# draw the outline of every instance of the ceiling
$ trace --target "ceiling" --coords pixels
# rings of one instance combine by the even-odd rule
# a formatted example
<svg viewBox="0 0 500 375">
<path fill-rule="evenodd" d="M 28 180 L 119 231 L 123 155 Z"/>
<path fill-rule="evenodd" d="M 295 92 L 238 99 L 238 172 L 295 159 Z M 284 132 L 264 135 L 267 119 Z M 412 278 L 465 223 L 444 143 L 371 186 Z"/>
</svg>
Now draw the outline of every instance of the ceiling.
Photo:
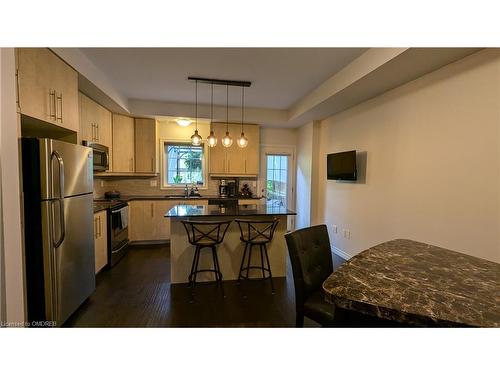
<svg viewBox="0 0 500 375">
<path fill-rule="evenodd" d="M 252 81 L 252 87 L 245 89 L 245 106 L 254 108 L 287 109 L 327 79 L 339 71 L 364 52 L 365 48 L 81 48 L 80 51 L 101 71 L 105 74 L 117 91 L 129 99 L 137 99 L 178 103 L 194 103 L 194 82 L 187 80 L 188 75 L 220 79 Z M 239 106 L 241 102 L 241 87 L 229 87 L 229 106 Z M 210 104 L 210 85 L 199 84 L 199 104 Z M 226 105 L 226 87 L 216 86 L 214 90 L 214 104 Z"/>
</svg>

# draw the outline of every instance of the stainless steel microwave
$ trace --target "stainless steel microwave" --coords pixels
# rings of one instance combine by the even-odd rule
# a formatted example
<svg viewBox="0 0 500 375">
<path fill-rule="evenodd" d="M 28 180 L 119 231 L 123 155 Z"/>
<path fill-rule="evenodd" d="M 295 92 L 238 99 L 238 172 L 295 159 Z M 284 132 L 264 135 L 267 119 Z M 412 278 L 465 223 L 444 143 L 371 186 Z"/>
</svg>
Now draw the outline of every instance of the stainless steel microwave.
<svg viewBox="0 0 500 375">
<path fill-rule="evenodd" d="M 84 146 L 91 147 L 93 151 L 93 171 L 105 171 L 109 169 L 109 151 L 108 147 L 100 144 L 86 141 L 81 142 Z"/>
</svg>

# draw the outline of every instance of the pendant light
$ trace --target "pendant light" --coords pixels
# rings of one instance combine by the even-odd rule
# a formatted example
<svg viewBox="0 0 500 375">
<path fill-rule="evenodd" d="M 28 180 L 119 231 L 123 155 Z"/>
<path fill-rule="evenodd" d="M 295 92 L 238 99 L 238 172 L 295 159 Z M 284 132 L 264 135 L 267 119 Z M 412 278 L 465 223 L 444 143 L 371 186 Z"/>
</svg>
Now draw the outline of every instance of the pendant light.
<svg viewBox="0 0 500 375">
<path fill-rule="evenodd" d="M 239 138 L 237 139 L 237 143 L 240 148 L 244 148 L 247 147 L 248 143 L 248 138 L 245 136 L 244 131 L 243 125 L 244 119 L 244 86 L 242 86 L 242 90 L 241 113 L 241 134 Z"/>
<path fill-rule="evenodd" d="M 193 146 L 198 146 L 201 144 L 202 138 L 198 133 L 198 126 L 197 128 L 198 123 L 197 108 L 198 84 L 198 82 L 196 79 L 195 84 L 195 122 L 196 126 L 194 134 L 191 137 L 191 141 Z"/>
<path fill-rule="evenodd" d="M 229 147 L 232 145 L 233 141 L 232 137 L 229 135 L 228 124 L 228 86 L 226 83 L 226 134 L 222 139 L 222 145 L 225 147 Z"/>
<path fill-rule="evenodd" d="M 207 142 L 210 148 L 211 147 L 215 147 L 217 143 L 217 139 L 214 134 L 214 132 L 212 128 L 213 114 L 213 81 L 211 84 L 211 113 L 210 130 L 210 134 L 207 138 Z"/>
</svg>

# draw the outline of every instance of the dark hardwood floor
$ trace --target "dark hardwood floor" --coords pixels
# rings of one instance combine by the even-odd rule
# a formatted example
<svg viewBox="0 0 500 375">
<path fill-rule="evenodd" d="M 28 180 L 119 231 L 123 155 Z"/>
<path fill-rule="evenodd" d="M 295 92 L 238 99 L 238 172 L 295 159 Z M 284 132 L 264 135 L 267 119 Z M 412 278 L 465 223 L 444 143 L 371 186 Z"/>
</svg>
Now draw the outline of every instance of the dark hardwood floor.
<svg viewBox="0 0 500 375">
<path fill-rule="evenodd" d="M 239 287 L 234 281 L 224 281 L 225 298 L 215 284 L 200 284 L 196 286 L 194 298 L 185 284 L 170 285 L 170 262 L 168 245 L 154 246 L 133 246 L 120 263 L 113 268 L 102 271 L 97 277 L 96 290 L 70 318 L 63 326 L 68 327 L 293 327 L 295 320 L 294 291 L 291 268 L 288 264 L 287 277 L 274 279 L 276 293 L 272 295 L 269 282 L 256 281 L 242 282 Z M 342 258 L 334 256 L 334 269 L 344 262 Z M 316 327 L 316 323 L 306 319 L 305 326 Z"/>
</svg>

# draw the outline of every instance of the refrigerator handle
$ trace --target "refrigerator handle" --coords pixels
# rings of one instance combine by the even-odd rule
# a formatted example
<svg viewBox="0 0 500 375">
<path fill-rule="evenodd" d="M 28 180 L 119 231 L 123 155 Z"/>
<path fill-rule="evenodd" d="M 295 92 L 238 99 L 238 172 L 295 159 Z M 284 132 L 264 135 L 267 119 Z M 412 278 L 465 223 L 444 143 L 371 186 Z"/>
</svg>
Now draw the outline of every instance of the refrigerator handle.
<svg viewBox="0 0 500 375">
<path fill-rule="evenodd" d="M 55 248 L 59 247 L 64 240 L 65 236 L 65 224 L 64 201 L 64 163 L 62 158 L 57 151 L 53 151 L 51 157 L 51 161 L 55 157 L 58 163 L 59 173 L 59 188 L 60 192 L 58 200 L 59 200 L 60 222 L 60 227 L 61 225 L 60 231 L 61 231 L 59 240 L 52 242 Z M 53 182 L 53 177 L 52 180 Z"/>
</svg>

